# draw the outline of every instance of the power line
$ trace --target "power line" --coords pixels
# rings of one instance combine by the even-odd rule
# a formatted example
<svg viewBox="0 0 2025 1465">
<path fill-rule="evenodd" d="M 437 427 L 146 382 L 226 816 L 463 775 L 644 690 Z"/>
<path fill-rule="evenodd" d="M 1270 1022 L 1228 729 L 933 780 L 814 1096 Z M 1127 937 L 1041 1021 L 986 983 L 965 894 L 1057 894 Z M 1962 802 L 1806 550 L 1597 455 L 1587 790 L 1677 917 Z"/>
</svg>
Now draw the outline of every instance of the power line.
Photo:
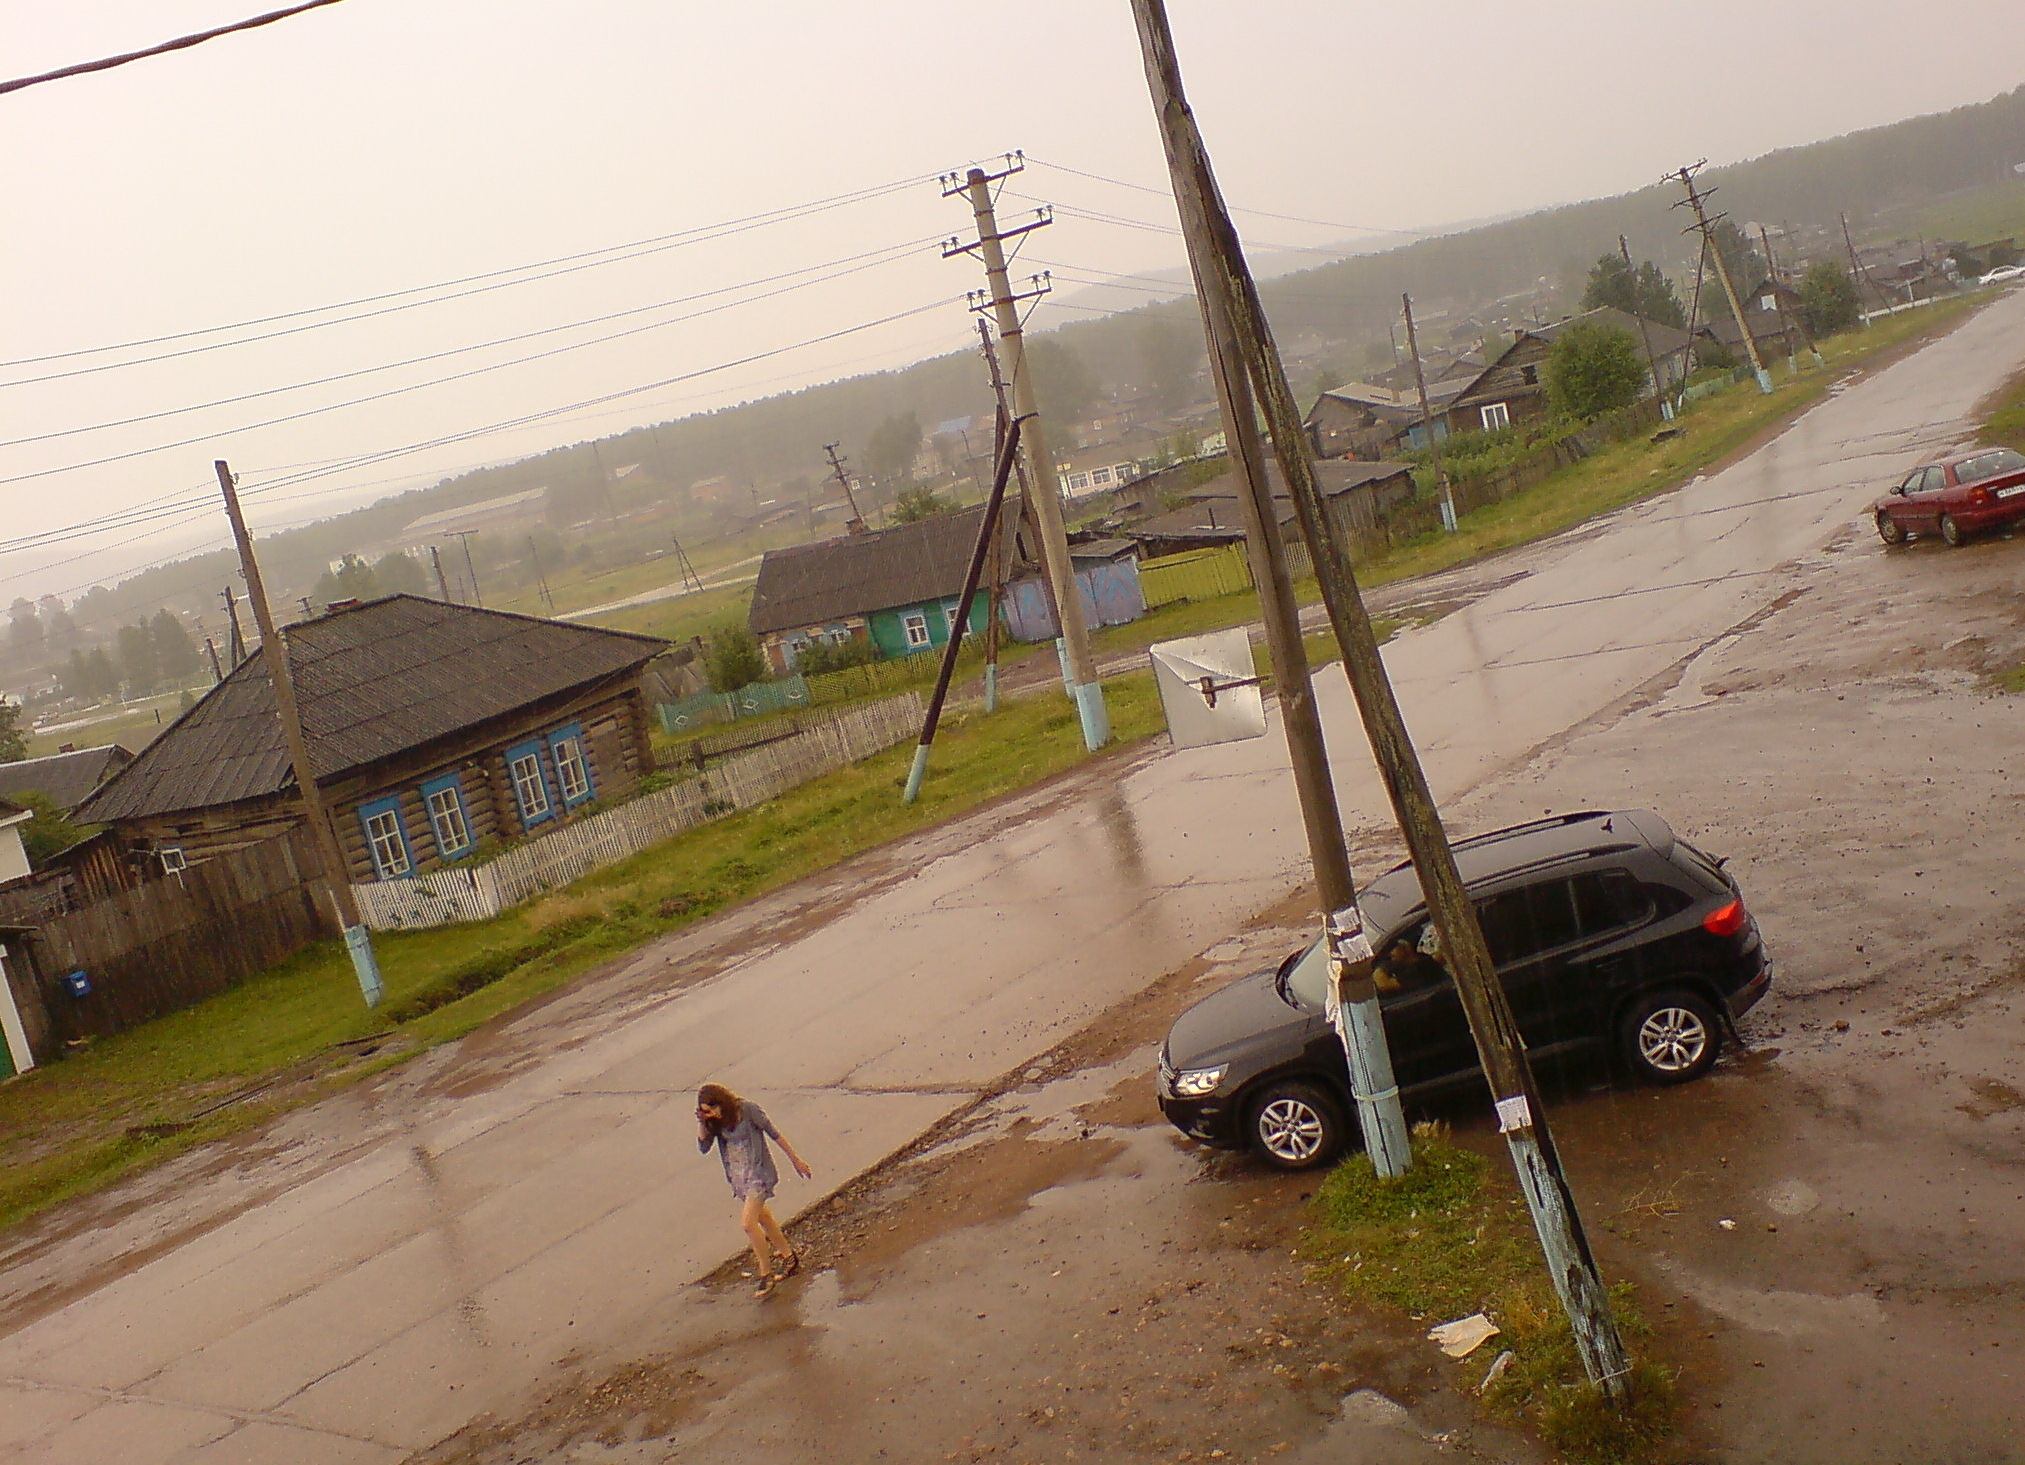
<svg viewBox="0 0 2025 1465">
<path fill-rule="evenodd" d="M 64 67 L 50 72 L 0 82 L 0 94 L 17 91 L 34 85 L 110 69 L 136 61 L 188 48 L 226 35 L 262 27 L 315 9 L 338 3 L 338 0 L 306 0 L 306 2 L 193 34 L 189 34 L 140 50 Z"/>
<path fill-rule="evenodd" d="M 387 393 L 313 409 L 317 412 L 329 411 L 521 364 L 683 322 L 833 280 L 906 257 L 939 234 L 781 273 L 650 304 L 506 336 L 306 381 L 117 420 L 61 430 L 0 442 L 3 449 L 144 423 L 326 385 L 599 324 L 777 282 L 823 269 L 832 273 L 778 290 L 755 295 L 700 311 L 544 352 L 396 389 Z M 312 413 L 301 413 L 240 430 L 294 420 Z"/>
<path fill-rule="evenodd" d="M 1345 223 L 1231 205 L 1227 205 L 1232 212 L 1353 232 L 1421 238 L 1433 237 L 1427 230 Z M 1118 187 L 1171 200 L 1173 196 L 1171 190 L 1111 177 L 1027 155 L 1027 161 L 1057 171 Z"/>
<path fill-rule="evenodd" d="M 930 180 L 933 175 L 921 174 L 847 193 L 661 235 L 423 285 L 225 324 L 56 353 L 0 361 L 0 370 L 151 346 L 264 325 L 488 281 L 500 283 L 408 304 L 197 349 L 220 349 L 443 302 L 631 260 L 697 243 L 706 243 L 777 223 L 791 222 L 840 207 L 884 197 Z M 93 369 L 108 369 L 168 359 L 190 353 L 178 352 Z M 26 385 L 79 373 L 66 373 L 18 380 L 7 385 Z M 543 270 L 547 272 L 510 280 L 501 277 Z"/>
<path fill-rule="evenodd" d="M 394 448 L 357 456 L 284 476 L 247 490 L 248 498 L 272 496 L 273 503 L 320 496 L 320 491 L 277 496 L 276 491 L 427 450 L 511 430 L 801 350 L 943 308 L 962 300 L 962 296 L 944 296 L 924 304 L 796 342 L 564 405 Z M 42 547 L 142 523 L 157 523 L 205 501 L 193 495 L 180 501 L 139 506 L 0 544 L 0 552 Z"/>
</svg>

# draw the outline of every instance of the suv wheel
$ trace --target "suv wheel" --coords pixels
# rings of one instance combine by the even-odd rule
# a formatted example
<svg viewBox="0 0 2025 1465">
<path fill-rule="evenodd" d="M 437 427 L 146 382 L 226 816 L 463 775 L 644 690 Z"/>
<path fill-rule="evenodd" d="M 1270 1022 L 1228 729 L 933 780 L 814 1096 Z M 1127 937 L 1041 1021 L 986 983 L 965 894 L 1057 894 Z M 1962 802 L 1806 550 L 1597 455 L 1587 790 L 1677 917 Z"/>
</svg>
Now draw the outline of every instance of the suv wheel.
<svg viewBox="0 0 2025 1465">
<path fill-rule="evenodd" d="M 1905 530 L 1889 512 L 1879 511 L 1875 517 L 1876 528 L 1881 540 L 1888 545 L 1902 544 L 1907 536 Z"/>
<path fill-rule="evenodd" d="M 1702 1076 L 1714 1064 L 1721 1042 L 1717 1016 L 1706 1000 L 1692 993 L 1678 990 L 1648 996 L 1636 1002 L 1626 1014 L 1621 1028 L 1623 1052 L 1633 1071 L 1644 1081 L 1660 1084 L 1680 1084 Z"/>
<path fill-rule="evenodd" d="M 1291 1171 L 1312 1169 L 1331 1161 L 1343 1146 L 1348 1128 L 1339 1105 L 1321 1089 L 1308 1083 L 1282 1081 L 1268 1085 L 1251 1101 L 1246 1135 L 1252 1150 L 1273 1167 Z"/>
</svg>

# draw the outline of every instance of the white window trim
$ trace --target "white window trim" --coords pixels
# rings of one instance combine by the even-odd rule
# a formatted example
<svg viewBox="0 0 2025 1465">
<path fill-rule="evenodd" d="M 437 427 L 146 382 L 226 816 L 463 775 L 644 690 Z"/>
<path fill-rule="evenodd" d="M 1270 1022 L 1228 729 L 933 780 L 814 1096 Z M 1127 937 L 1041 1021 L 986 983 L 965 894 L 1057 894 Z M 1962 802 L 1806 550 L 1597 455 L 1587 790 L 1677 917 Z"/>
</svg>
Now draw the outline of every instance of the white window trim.
<svg viewBox="0 0 2025 1465">
<path fill-rule="evenodd" d="M 907 645 L 910 650 L 929 646 L 931 642 L 926 615 L 918 610 L 902 614 L 902 626 Z"/>
<path fill-rule="evenodd" d="M 184 848 L 178 845 L 165 845 L 156 850 L 164 873 L 179 873 L 189 868 Z"/>
<path fill-rule="evenodd" d="M 439 852 L 447 856 L 460 853 L 469 848 L 472 842 L 459 791 L 454 786 L 439 789 L 427 796 L 426 802 L 432 830 Z"/>
<path fill-rule="evenodd" d="M 523 821 L 535 819 L 547 814 L 550 808 L 546 782 L 542 775 L 539 755 L 536 751 L 513 760 L 509 766 L 509 773 L 513 782 Z M 531 775 L 522 771 L 530 765 L 532 769 Z"/>
<path fill-rule="evenodd" d="M 577 802 L 590 793 L 590 781 L 580 741 L 573 737 L 554 741 L 552 748 L 559 788 L 565 804 Z"/>
<path fill-rule="evenodd" d="M 365 822 L 370 854 L 376 870 L 382 879 L 406 875 L 411 867 L 405 840 L 402 836 L 398 810 L 383 810 L 366 816 Z"/>
<path fill-rule="evenodd" d="M 1509 426 L 1509 413 L 1507 404 L 1503 402 L 1495 402 L 1480 407 L 1480 420 L 1484 431 L 1500 430 Z"/>
</svg>

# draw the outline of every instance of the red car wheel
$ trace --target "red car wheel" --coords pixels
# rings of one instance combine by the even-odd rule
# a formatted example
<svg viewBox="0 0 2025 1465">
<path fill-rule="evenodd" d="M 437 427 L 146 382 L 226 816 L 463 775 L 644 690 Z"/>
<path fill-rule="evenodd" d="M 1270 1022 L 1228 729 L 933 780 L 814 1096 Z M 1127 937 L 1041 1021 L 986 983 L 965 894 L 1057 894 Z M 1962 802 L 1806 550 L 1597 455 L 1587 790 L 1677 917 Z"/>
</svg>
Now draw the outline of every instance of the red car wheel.
<svg viewBox="0 0 2025 1465">
<path fill-rule="evenodd" d="M 1906 537 L 1905 531 L 1892 515 L 1885 511 L 1878 511 L 1875 517 L 1877 531 L 1882 541 L 1889 546 L 1903 543 Z"/>
</svg>

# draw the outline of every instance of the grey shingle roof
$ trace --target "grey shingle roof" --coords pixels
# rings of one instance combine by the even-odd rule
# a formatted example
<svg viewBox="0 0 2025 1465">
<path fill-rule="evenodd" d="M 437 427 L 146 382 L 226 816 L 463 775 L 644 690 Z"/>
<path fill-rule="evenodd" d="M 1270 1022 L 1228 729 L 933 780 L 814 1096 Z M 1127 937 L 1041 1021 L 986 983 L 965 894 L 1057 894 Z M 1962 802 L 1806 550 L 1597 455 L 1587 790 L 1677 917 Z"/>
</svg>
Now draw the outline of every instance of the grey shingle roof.
<svg viewBox="0 0 2025 1465">
<path fill-rule="evenodd" d="M 641 666 L 668 645 L 656 638 L 399 595 L 369 602 L 286 628 L 285 637 L 316 779 L 327 779 L 512 712 L 535 701 Z M 243 662 L 76 812 L 91 823 L 142 817 L 272 795 L 294 784 L 263 656 Z"/>
<path fill-rule="evenodd" d="M 121 745 L 113 744 L 56 754 L 0 765 L 0 797 L 40 792 L 64 812 L 72 808 L 134 756 Z"/>
<path fill-rule="evenodd" d="M 796 629 L 960 594 L 984 512 L 983 504 L 934 515 L 912 524 L 767 552 L 759 569 L 748 625 L 757 634 Z"/>
</svg>

